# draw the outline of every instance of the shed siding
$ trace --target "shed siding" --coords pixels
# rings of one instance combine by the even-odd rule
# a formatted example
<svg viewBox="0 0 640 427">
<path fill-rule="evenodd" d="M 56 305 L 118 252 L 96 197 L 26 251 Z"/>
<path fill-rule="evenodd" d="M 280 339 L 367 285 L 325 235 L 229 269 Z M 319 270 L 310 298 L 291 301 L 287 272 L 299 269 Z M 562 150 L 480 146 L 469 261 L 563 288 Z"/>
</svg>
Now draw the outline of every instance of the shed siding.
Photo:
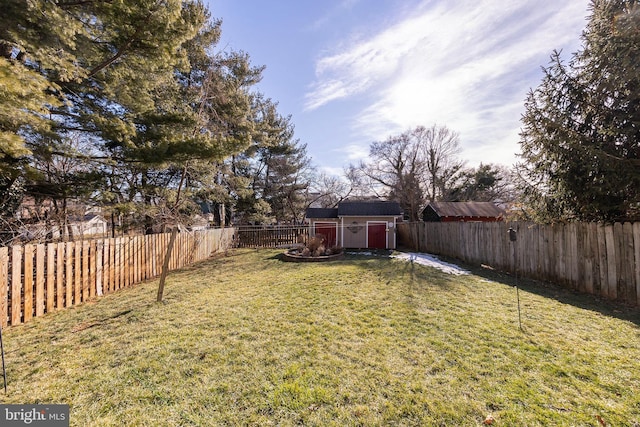
<svg viewBox="0 0 640 427">
<path fill-rule="evenodd" d="M 339 228 L 338 225 L 338 221 L 318 220 L 313 222 L 311 229 L 311 235 L 325 234 L 325 247 L 341 246 L 340 237 L 338 232 Z"/>
<path fill-rule="evenodd" d="M 344 242 L 343 246 L 347 248 L 367 248 L 367 222 L 385 222 L 394 225 L 391 227 L 387 226 L 387 240 L 389 249 L 395 249 L 396 246 L 395 217 L 375 216 L 363 216 L 359 217 L 342 217 L 342 241 Z"/>
</svg>

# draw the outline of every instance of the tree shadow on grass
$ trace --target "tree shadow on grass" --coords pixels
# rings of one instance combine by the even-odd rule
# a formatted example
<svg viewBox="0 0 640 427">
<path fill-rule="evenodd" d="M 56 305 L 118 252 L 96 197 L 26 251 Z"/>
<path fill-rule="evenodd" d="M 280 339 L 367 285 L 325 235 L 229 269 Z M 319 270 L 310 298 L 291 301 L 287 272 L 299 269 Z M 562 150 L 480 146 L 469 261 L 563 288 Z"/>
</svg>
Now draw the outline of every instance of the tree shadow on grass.
<svg viewBox="0 0 640 427">
<path fill-rule="evenodd" d="M 534 294 L 583 309 L 597 312 L 603 315 L 631 322 L 640 327 L 640 308 L 573 290 L 554 283 L 526 278 L 503 272 L 486 267 L 466 264 L 456 259 L 444 256 L 437 255 L 437 258 L 445 262 L 457 265 L 474 275 L 490 281 L 513 287 L 517 285 L 520 290 Z M 388 265 L 374 263 L 376 259 L 389 259 L 393 251 L 387 250 L 347 250 L 344 259 L 326 264 L 366 261 L 361 268 L 376 268 L 382 279 L 388 282 L 395 275 L 401 274 L 409 278 L 411 286 L 421 286 L 425 283 L 445 289 L 449 288 L 453 289 L 455 284 L 459 277 L 435 270 L 429 269 L 416 268 L 415 263 L 407 262 L 401 267 L 395 266 L 391 269 Z M 268 260 L 281 260 L 284 256 L 280 253 L 264 258 Z"/>
<path fill-rule="evenodd" d="M 513 287 L 517 286 L 520 290 L 558 301 L 562 303 L 586 310 L 597 312 L 603 315 L 631 322 L 640 327 L 640 308 L 617 301 L 608 300 L 594 295 L 567 288 L 555 283 L 527 278 L 496 270 L 490 267 L 465 264 L 458 260 L 451 258 L 438 256 L 443 260 L 459 265 L 469 271 L 474 275 L 495 282 Z"/>
</svg>

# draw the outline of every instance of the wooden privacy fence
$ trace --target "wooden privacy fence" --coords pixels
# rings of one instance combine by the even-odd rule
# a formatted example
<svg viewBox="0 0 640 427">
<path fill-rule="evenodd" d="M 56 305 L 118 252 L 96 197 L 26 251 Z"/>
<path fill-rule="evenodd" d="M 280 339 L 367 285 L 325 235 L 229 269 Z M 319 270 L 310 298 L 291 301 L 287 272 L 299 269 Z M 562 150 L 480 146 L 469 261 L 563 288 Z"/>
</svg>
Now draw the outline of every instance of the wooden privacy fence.
<svg viewBox="0 0 640 427">
<path fill-rule="evenodd" d="M 242 226 L 236 228 L 237 239 L 236 244 L 237 247 L 250 247 L 273 248 L 281 247 L 294 244 L 299 243 L 299 236 L 308 234 L 308 226 L 300 225 L 277 225 L 275 226 Z"/>
<path fill-rule="evenodd" d="M 554 282 L 569 288 L 634 305 L 640 305 L 640 223 L 617 223 L 613 224 L 581 223 L 546 225 L 516 222 L 483 223 L 474 222 L 433 223 L 419 222 L 398 224 L 398 232 L 402 243 L 419 251 L 448 256 L 476 265 L 485 264 L 503 271 L 514 272 L 525 277 Z M 509 239 L 508 230 L 511 226 L 516 230 L 517 239 L 514 243 Z"/>
<path fill-rule="evenodd" d="M 112 292 L 160 275 L 171 233 L 159 234 L 44 244 L 27 244 L 23 246 L 0 247 L 0 320 L 2 326 L 19 324 L 46 313 L 79 304 L 89 299 Z M 171 271 L 207 258 L 213 253 L 231 247 L 234 229 L 226 228 L 181 233 L 177 234 L 169 265 Z"/>
</svg>

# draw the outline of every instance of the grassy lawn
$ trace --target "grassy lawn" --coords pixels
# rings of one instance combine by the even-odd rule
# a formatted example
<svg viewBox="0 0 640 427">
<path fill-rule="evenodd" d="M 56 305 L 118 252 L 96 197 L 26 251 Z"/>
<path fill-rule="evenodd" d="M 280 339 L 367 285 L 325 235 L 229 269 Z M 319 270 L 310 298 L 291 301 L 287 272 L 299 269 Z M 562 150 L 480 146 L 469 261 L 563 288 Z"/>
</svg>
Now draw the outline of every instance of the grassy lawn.
<svg viewBox="0 0 640 427">
<path fill-rule="evenodd" d="M 481 269 L 468 276 L 452 276 L 428 267 L 382 257 L 352 255 L 339 262 L 298 264 L 280 262 L 277 251 L 240 250 L 168 276 L 164 304 L 155 303 L 157 281 L 149 282 L 81 306 L 44 317 L 4 331 L 9 393 L 0 395 L 1 403 L 68 403 L 71 407 L 71 426 L 167 425 L 358 425 L 479 426 L 490 413 L 498 426 L 601 426 L 598 416 L 609 426 L 640 426 L 640 313 L 538 283 L 520 281 L 524 332 L 519 330 L 516 299 L 512 278 Z"/>
</svg>

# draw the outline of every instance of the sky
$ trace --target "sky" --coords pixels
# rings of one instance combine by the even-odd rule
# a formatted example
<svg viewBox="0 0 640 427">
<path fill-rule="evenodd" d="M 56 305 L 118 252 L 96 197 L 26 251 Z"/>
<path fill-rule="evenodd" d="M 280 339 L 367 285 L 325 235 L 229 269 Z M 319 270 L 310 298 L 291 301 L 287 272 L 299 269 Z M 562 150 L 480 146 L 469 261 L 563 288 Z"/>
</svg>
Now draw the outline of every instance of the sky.
<svg viewBox="0 0 640 427">
<path fill-rule="evenodd" d="M 483 162 L 512 166 L 517 160 L 520 122 L 527 93 L 538 86 L 542 78 L 541 67 L 547 65 L 553 50 L 561 51 L 565 62 L 582 46 L 580 36 L 587 22 L 590 0 L 207 0 L 212 17 L 222 19 L 222 37 L 217 49 L 247 52 L 253 65 L 266 67 L 256 89 L 277 103 L 280 114 L 291 117 L 296 139 L 307 146 L 308 155 L 319 170 L 341 176 L 344 167 L 367 159 L 370 144 L 420 126 L 445 126 L 459 134 L 462 158 L 472 168 Z"/>
</svg>

